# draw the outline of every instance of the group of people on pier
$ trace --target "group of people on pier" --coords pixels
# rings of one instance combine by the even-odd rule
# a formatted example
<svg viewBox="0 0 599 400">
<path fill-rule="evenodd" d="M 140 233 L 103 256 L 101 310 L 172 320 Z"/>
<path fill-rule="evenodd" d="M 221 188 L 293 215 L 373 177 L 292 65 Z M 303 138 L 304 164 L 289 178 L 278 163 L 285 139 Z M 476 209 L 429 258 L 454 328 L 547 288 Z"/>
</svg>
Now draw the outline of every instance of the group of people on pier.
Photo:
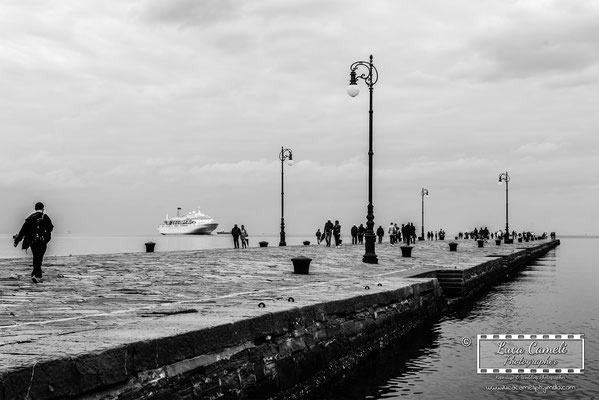
<svg viewBox="0 0 599 400">
<path fill-rule="evenodd" d="M 428 231 L 426 234 L 427 241 L 428 240 L 444 240 L 446 234 L 443 228 L 438 231 Z"/>
<path fill-rule="evenodd" d="M 482 227 L 479 229 L 475 227 L 474 229 L 468 232 L 459 232 L 458 236 L 460 240 L 461 238 L 467 239 L 471 238 L 474 239 L 487 239 L 491 238 L 492 239 L 494 234 L 488 231 L 490 230 L 485 226 L 484 228 Z"/>
<path fill-rule="evenodd" d="M 387 232 L 389 236 L 389 242 L 392 246 L 397 243 L 404 243 L 408 245 L 416 242 L 417 238 L 416 228 L 412 222 L 401 224 L 401 227 L 396 223 L 391 222 L 386 232 L 384 228 L 379 225 L 375 232 L 379 244 L 383 244 L 383 238 Z M 335 241 L 335 247 L 339 247 L 342 243 L 341 236 L 341 225 L 337 219 L 334 224 L 330 218 L 324 225 L 323 229 L 317 229 L 315 234 L 317 243 L 325 242 L 326 247 L 331 247 L 333 238 Z M 352 244 L 363 244 L 366 231 L 364 224 L 357 225 L 353 224 L 350 230 L 350 235 L 352 239 Z M 428 231 L 424 237 L 428 240 L 444 240 L 445 236 L 445 231 L 441 229 L 437 231 Z"/>
<path fill-rule="evenodd" d="M 416 228 L 412 222 L 409 222 L 400 226 L 396 223 L 391 222 L 386 232 L 382 225 L 376 229 L 375 233 L 378 239 L 378 243 L 382 244 L 385 233 L 389 235 L 389 243 L 392 245 L 399 243 L 404 243 L 408 245 L 415 243 L 417 239 Z M 338 219 L 332 222 L 329 218 L 325 223 L 323 229 L 317 229 L 315 234 L 317 243 L 325 242 L 326 247 L 331 247 L 334 239 L 334 246 L 338 248 L 342 245 L 341 232 L 341 225 Z M 487 227 L 482 227 L 464 232 L 459 232 L 456 238 L 463 239 L 503 239 L 505 234 L 501 229 L 495 232 L 490 232 Z M 235 248 L 247 248 L 249 245 L 249 235 L 243 224 L 240 228 L 236 223 L 231 231 Z M 352 240 L 352 244 L 363 244 L 366 231 L 364 224 L 357 225 L 353 224 L 350 230 L 350 235 Z M 427 231 L 423 240 L 444 240 L 446 234 L 443 228 L 436 231 Z M 526 241 L 533 240 L 537 238 L 536 234 L 529 232 L 524 232 L 518 233 L 512 230 L 511 237 Z M 545 233 L 538 238 L 546 238 L 548 234 Z"/>
<path fill-rule="evenodd" d="M 331 247 L 332 237 L 335 241 L 335 247 L 339 247 L 342 243 L 341 234 L 341 225 L 337 219 L 333 225 L 331 219 L 328 219 L 325 224 L 322 233 L 319 228 L 316 233 L 317 244 L 319 244 L 323 241 L 325 241 L 327 247 Z"/>
<path fill-rule="evenodd" d="M 417 237 L 416 234 L 416 229 L 412 221 L 406 224 L 402 224 L 400 228 L 398 225 L 399 224 L 391 222 L 388 228 L 389 239 L 391 245 L 402 242 L 402 237 L 404 242 L 408 245 L 415 242 Z"/>
<path fill-rule="evenodd" d="M 362 223 L 358 228 L 355 224 L 354 224 L 351 229 L 350 233 L 352 238 L 352 244 L 363 244 L 363 240 L 366 229 Z"/>
<path fill-rule="evenodd" d="M 244 225 L 241 225 L 241 229 L 237 224 L 235 224 L 231 231 L 231 236 L 232 234 L 234 244 L 234 248 L 240 248 L 240 239 L 242 248 L 247 248 L 249 245 L 249 236 L 246 229 L 245 229 Z"/>
<path fill-rule="evenodd" d="M 490 232 L 487 227 L 481 227 L 480 229 L 474 228 L 473 230 L 465 232 L 458 232 L 458 239 L 472 239 L 477 240 L 502 239 L 506 238 L 506 231 L 504 230 L 498 230 L 494 232 Z M 545 232 L 539 236 L 532 232 L 526 231 L 522 232 L 518 232 L 514 230 L 507 234 L 507 238 L 516 239 L 516 238 L 520 241 L 527 241 L 539 239 L 547 239 L 547 233 Z M 555 237 L 555 233 L 553 233 L 552 239 L 556 238 Z"/>
</svg>

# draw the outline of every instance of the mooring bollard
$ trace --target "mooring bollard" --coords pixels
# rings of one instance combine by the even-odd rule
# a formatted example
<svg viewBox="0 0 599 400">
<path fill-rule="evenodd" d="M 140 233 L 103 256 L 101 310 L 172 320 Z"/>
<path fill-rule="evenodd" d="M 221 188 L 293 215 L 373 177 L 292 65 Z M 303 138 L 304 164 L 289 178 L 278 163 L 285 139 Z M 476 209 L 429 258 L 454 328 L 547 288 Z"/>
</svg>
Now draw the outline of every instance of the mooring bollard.
<svg viewBox="0 0 599 400">
<path fill-rule="evenodd" d="M 268 242 L 264 241 L 260 241 L 259 244 L 260 247 L 266 247 L 268 246 Z"/>
<path fill-rule="evenodd" d="M 145 243 L 146 251 L 146 252 L 151 253 L 149 252 L 154 252 L 155 245 L 156 243 L 150 241 Z"/>
<path fill-rule="evenodd" d="M 411 257 L 411 253 L 413 248 L 413 246 L 400 246 L 402 254 L 402 257 Z"/>
<path fill-rule="evenodd" d="M 308 257 L 303 256 L 299 256 L 291 259 L 294 269 L 294 274 L 309 274 L 309 266 L 312 259 Z"/>
<path fill-rule="evenodd" d="M 457 249 L 458 243 L 456 242 L 451 242 L 450 241 L 449 246 L 450 251 L 457 251 Z"/>
<path fill-rule="evenodd" d="M 477 239 L 478 246 L 479 248 L 483 248 L 484 246 L 484 240 L 480 239 L 478 241 Z"/>
<path fill-rule="evenodd" d="M 307 246 L 310 245 L 310 241 L 303 241 L 303 245 Z"/>
<path fill-rule="evenodd" d="M 501 239 L 496 239 L 495 241 L 497 246 L 501 245 Z"/>
</svg>

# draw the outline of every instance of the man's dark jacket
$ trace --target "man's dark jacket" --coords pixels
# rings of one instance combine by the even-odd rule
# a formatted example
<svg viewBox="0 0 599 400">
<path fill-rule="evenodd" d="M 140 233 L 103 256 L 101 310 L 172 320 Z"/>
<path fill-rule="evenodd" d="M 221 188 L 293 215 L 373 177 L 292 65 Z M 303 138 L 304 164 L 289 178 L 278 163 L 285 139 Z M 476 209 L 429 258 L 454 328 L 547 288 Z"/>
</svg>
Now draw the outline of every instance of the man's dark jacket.
<svg viewBox="0 0 599 400">
<path fill-rule="evenodd" d="M 22 248 L 25 249 L 29 248 L 36 233 L 37 224 L 37 220 L 42 214 L 42 224 L 44 231 L 44 240 L 47 244 L 51 239 L 51 233 L 54 227 L 51 220 L 49 216 L 39 211 L 36 211 L 27 218 L 18 234 L 14 240 L 16 246 L 22 239 L 23 241 Z"/>
</svg>

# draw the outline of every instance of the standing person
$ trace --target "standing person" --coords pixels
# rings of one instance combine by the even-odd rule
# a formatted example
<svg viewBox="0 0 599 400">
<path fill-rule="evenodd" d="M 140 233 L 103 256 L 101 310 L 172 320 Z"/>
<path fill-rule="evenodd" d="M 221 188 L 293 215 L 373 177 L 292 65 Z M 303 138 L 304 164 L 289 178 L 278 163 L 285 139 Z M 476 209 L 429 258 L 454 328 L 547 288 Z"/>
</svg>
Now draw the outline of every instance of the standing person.
<svg viewBox="0 0 599 400">
<path fill-rule="evenodd" d="M 336 219 L 335 224 L 333 227 L 333 233 L 335 240 L 335 244 L 337 248 L 341 245 L 340 233 L 341 231 L 341 224 L 340 226 L 338 219 L 337 221 Z"/>
<path fill-rule="evenodd" d="M 382 244 L 382 242 L 384 234 L 384 230 L 381 225 L 380 225 L 377 230 L 376 233 L 378 237 L 378 243 L 381 244 Z"/>
<path fill-rule="evenodd" d="M 234 248 L 238 249 L 239 247 L 239 238 L 241 234 L 241 231 L 239 227 L 235 224 L 231 232 L 231 233 L 233 237 L 234 244 Z"/>
<path fill-rule="evenodd" d="M 364 224 L 360 224 L 360 225 L 358 228 L 358 242 L 359 244 L 363 244 L 363 240 L 366 229 L 363 225 Z"/>
<path fill-rule="evenodd" d="M 317 229 L 315 236 L 316 236 L 318 246 L 320 244 L 322 239 L 321 240 L 322 234 L 320 230 L 321 229 Z"/>
<path fill-rule="evenodd" d="M 248 241 L 247 240 L 248 234 L 244 226 L 245 225 L 241 225 L 240 233 L 242 248 L 247 248 Z"/>
<path fill-rule="evenodd" d="M 39 283 L 43 282 L 42 277 L 42 264 L 44 255 L 47 249 L 47 244 L 51 239 L 51 233 L 54 227 L 50 218 L 44 211 L 44 204 L 39 202 L 34 205 L 35 212 L 26 219 L 18 234 L 14 238 L 14 246 L 16 247 L 21 240 L 23 240 L 22 249 L 31 248 L 33 259 L 33 269 L 31 275 L 32 283 Z"/>
<path fill-rule="evenodd" d="M 331 238 L 333 229 L 333 225 L 330 219 L 325 223 L 324 230 L 326 245 L 326 247 L 330 247 L 331 245 Z"/>
<path fill-rule="evenodd" d="M 352 239 L 352 244 L 357 244 L 358 242 L 358 229 L 356 225 L 354 224 L 351 229 L 350 231 Z"/>
<path fill-rule="evenodd" d="M 396 230 L 393 222 L 391 222 L 388 229 L 388 233 L 390 238 L 390 243 L 392 246 L 395 242 L 396 236 Z"/>
</svg>

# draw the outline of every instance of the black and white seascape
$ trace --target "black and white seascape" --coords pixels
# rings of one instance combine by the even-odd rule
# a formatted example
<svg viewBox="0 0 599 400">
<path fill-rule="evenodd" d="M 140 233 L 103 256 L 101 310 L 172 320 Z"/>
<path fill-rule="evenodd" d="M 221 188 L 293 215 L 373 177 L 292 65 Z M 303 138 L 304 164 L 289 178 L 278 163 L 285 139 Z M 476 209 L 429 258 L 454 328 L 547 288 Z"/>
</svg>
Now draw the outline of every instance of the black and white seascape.
<svg viewBox="0 0 599 400">
<path fill-rule="evenodd" d="M 0 4 L 0 256 L 5 265 L 23 265 L 19 273 L 0 272 L 0 296 L 14 300 L 39 292 L 55 300 L 58 294 L 48 292 L 59 273 L 46 265 L 61 265 L 61 257 L 85 255 L 185 252 L 220 249 L 257 254 L 257 248 L 317 246 L 327 256 L 357 245 L 364 268 L 377 272 L 377 246 L 413 245 L 416 260 L 419 241 L 446 246 L 442 240 L 473 244 L 477 237 L 500 250 L 537 238 L 562 240 L 557 248 L 467 305 L 428 324 L 303 398 L 310 399 L 484 399 L 599 398 L 599 341 L 599 276 L 596 269 L 599 228 L 599 115 L 597 108 L 599 82 L 599 2 L 590 0 L 441 1 L 273 0 L 243 2 L 228 0 L 34 1 L 7 0 Z M 585 336 L 584 373 L 551 375 L 547 378 L 477 374 L 476 343 L 467 344 L 482 333 L 573 334 Z M 32 247 L 19 234 L 39 201 L 53 225 L 52 239 L 36 252 L 35 271 L 32 275 Z M 8 306 L 0 319 L 0 348 L 16 339 L 9 331 L 14 316 Z M 38 361 L 6 358 L 1 373 L 38 365 Z M 26 398 L 35 398 L 34 378 L 27 377 Z M 0 399 L 8 390 L 8 378 L 1 377 Z M 17 327 L 52 323 L 28 320 Z M 37 276 L 41 257 L 44 277 Z"/>
</svg>

